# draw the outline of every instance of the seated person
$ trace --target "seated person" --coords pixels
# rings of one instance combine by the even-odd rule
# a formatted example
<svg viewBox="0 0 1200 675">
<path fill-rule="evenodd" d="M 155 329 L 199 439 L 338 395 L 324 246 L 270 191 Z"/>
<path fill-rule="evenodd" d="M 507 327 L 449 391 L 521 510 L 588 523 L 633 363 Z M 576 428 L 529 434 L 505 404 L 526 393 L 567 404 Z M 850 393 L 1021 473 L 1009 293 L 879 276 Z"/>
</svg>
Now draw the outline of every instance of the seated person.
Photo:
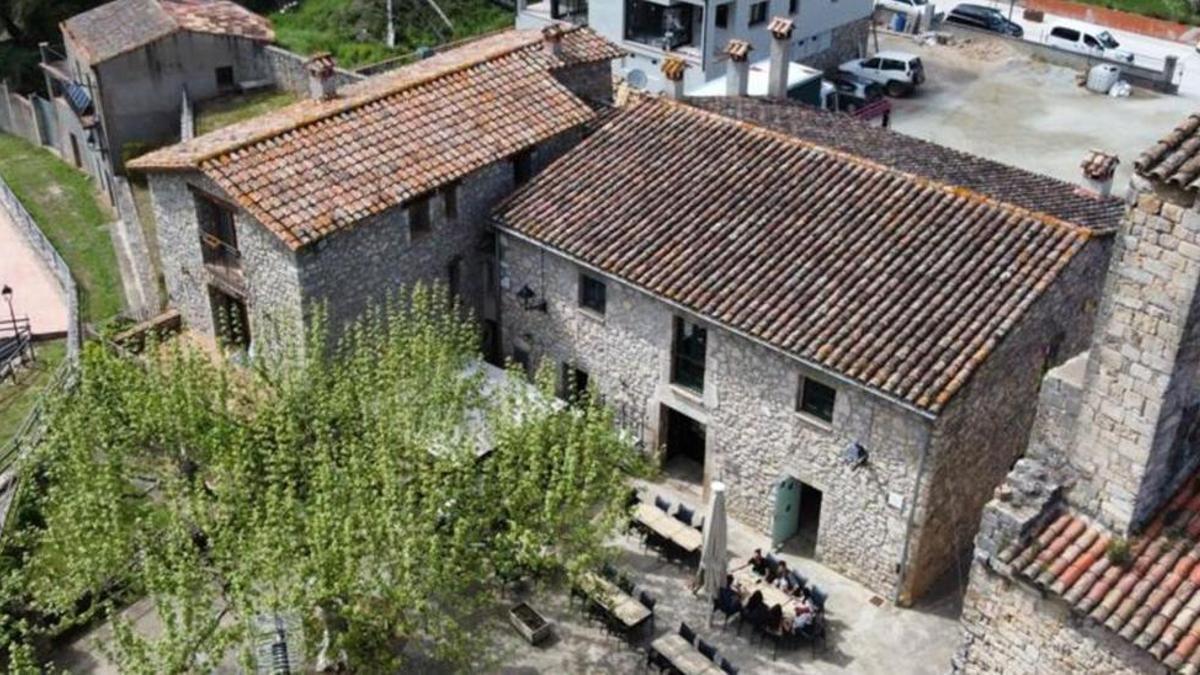
<svg viewBox="0 0 1200 675">
<path fill-rule="evenodd" d="M 777 567 L 773 570 L 768 572 L 767 581 L 771 583 L 781 590 L 788 591 L 792 590 L 792 582 L 790 576 L 789 570 L 785 561 L 780 561 Z"/>
<path fill-rule="evenodd" d="M 810 597 L 808 589 L 802 585 L 794 585 L 790 593 L 795 597 L 799 598 L 804 604 L 810 604 Z"/>
<path fill-rule="evenodd" d="M 745 611 L 750 614 L 763 606 L 764 602 L 762 592 L 757 589 L 750 597 L 745 604 Z"/>
<path fill-rule="evenodd" d="M 783 622 L 783 614 L 781 605 L 775 603 L 768 612 L 765 627 L 768 631 L 780 632 L 784 629 Z"/>
<path fill-rule="evenodd" d="M 812 624 L 814 615 L 811 609 L 806 605 L 797 605 L 795 608 L 795 615 L 792 620 L 791 631 L 794 634 L 799 634 Z"/>
<path fill-rule="evenodd" d="M 768 570 L 768 565 L 766 559 L 763 555 L 761 549 L 755 549 L 754 553 L 746 564 L 738 568 L 739 569 L 746 566 L 750 566 L 753 572 L 761 576 L 766 574 Z"/>
<path fill-rule="evenodd" d="M 721 608 L 726 614 L 731 614 L 735 613 L 741 609 L 741 601 L 736 587 L 732 575 L 727 575 L 726 584 L 719 589 L 717 599 L 717 607 Z"/>
</svg>

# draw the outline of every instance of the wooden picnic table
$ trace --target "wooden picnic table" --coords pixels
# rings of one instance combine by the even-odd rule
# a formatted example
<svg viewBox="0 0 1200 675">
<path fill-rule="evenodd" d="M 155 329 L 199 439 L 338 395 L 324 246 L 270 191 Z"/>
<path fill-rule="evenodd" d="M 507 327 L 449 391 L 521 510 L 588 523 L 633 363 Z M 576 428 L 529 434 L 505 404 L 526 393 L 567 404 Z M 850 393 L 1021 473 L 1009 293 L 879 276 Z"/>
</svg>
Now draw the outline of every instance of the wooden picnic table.
<svg viewBox="0 0 1200 675">
<path fill-rule="evenodd" d="M 628 595 L 613 583 L 594 573 L 590 573 L 585 576 L 585 588 L 592 600 L 603 606 L 608 613 L 630 629 L 642 624 L 653 613 L 638 600 Z"/>
<path fill-rule="evenodd" d="M 635 519 L 640 523 L 661 536 L 671 541 L 687 553 L 694 553 L 700 550 L 703 544 L 703 538 L 699 531 L 669 515 L 661 509 L 652 504 L 641 502 L 635 512 Z"/>
<path fill-rule="evenodd" d="M 677 632 L 658 638 L 650 644 L 654 650 L 670 661 L 675 668 L 685 675 L 724 675 L 722 670 L 711 660 L 696 650 L 694 646 L 686 641 Z"/>
</svg>

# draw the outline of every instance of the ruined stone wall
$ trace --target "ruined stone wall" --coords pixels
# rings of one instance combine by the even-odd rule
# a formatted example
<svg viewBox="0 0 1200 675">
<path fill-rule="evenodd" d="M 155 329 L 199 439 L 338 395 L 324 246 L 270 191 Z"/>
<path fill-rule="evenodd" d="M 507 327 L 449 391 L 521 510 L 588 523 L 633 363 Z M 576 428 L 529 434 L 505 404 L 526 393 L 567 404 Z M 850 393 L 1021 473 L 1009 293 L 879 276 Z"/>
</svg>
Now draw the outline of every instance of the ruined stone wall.
<svg viewBox="0 0 1200 675">
<path fill-rule="evenodd" d="M 1064 602 L 1054 596 L 1043 598 L 1039 592 L 991 571 L 983 563 L 977 562 L 972 566 L 969 588 L 965 597 L 962 620 L 964 641 L 952 664 L 952 672 L 967 675 L 994 673 L 1008 675 L 1060 675 L 1068 673 L 1103 673 L 1107 675 L 1129 675 L 1163 672 L 1163 667 L 1148 655 L 1095 622 L 1072 613 Z"/>
<path fill-rule="evenodd" d="M 685 314 L 666 303 L 613 279 L 607 279 L 607 312 L 601 317 L 578 306 L 579 265 L 513 236 L 502 234 L 502 317 L 505 353 L 511 355 L 514 345 L 530 353 L 534 360 L 558 371 L 564 362 L 585 370 L 619 421 L 653 453 L 664 439 L 659 426 L 664 406 L 677 410 L 706 425 L 706 481 L 723 480 L 728 486 L 728 506 L 733 516 L 769 534 L 774 512 L 774 485 L 781 476 L 791 476 L 824 492 L 815 555 L 823 562 L 890 598 L 895 594 L 920 457 L 929 434 L 929 421 L 916 413 L 845 382 L 808 369 L 790 357 L 701 320 L 708 328 L 704 392 L 698 395 L 669 383 L 673 316 Z M 796 400 L 801 376 L 811 376 L 837 389 L 833 422 L 827 424 L 796 411 Z M 853 469 L 841 459 L 846 446 L 858 440 L 869 452 L 867 465 Z M 526 285 L 549 304 L 546 312 L 525 309 L 515 294 Z"/>
<path fill-rule="evenodd" d="M 1196 414 L 1187 412 L 1200 400 L 1195 369 L 1200 360 L 1200 297 L 1195 293 L 1200 282 L 1200 214 L 1184 206 L 1183 196 L 1157 190 L 1144 180 L 1135 177 L 1131 184 L 1129 213 L 1122 227 L 1102 302 L 1086 378 L 1077 436 L 1070 455 L 1071 468 L 1083 479 L 1071 495 L 1071 501 L 1119 531 L 1134 529 L 1196 468 L 1200 456 L 1185 456 L 1174 450 L 1180 447 L 1181 422 Z"/>
<path fill-rule="evenodd" d="M 923 526 L 915 532 L 916 548 L 909 565 L 906 595 L 916 598 L 970 554 L 983 508 L 1016 460 L 1025 451 L 1038 406 L 1038 392 L 1044 372 L 1083 349 L 1088 343 L 1111 247 L 1111 237 L 1093 237 L 993 351 L 938 418 L 930 459 L 928 503 L 921 505 Z"/>
</svg>

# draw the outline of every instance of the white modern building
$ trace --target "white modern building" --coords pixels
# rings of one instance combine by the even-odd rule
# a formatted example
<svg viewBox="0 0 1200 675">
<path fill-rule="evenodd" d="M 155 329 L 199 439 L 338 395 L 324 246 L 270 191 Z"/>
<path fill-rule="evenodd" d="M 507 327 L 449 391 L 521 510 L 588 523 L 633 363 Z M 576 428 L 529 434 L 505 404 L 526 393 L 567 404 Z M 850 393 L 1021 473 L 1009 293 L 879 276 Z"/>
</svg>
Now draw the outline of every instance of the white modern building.
<svg viewBox="0 0 1200 675">
<path fill-rule="evenodd" d="M 744 40 L 752 45 L 751 61 L 766 59 L 771 38 L 766 26 L 773 17 L 784 17 L 794 22 L 790 60 L 824 70 L 863 53 L 873 8 L 872 0 L 590 0 L 518 0 L 517 27 L 537 27 L 553 20 L 585 24 L 630 53 L 614 63 L 614 71 L 632 85 L 658 92 L 665 87 L 660 65 L 667 56 L 676 56 L 686 61 L 685 88 L 687 92 L 725 74 L 727 58 L 723 50 L 731 39 Z"/>
</svg>

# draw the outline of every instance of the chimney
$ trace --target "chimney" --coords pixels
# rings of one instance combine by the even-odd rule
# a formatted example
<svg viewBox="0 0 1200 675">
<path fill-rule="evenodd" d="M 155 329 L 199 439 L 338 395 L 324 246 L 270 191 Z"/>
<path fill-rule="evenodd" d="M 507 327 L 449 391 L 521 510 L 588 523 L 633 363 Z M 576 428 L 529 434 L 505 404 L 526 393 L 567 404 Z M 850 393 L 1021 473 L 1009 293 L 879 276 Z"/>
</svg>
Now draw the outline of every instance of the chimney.
<svg viewBox="0 0 1200 675">
<path fill-rule="evenodd" d="M 730 61 L 729 67 L 726 74 L 726 96 L 746 97 L 748 90 L 749 63 L 748 56 L 752 47 L 747 41 L 731 39 L 724 50 Z"/>
<path fill-rule="evenodd" d="M 681 99 L 684 95 L 684 72 L 688 66 L 682 59 L 674 56 L 670 56 L 665 59 L 661 66 L 661 70 L 668 82 L 665 92 L 668 97 L 674 99 Z"/>
<path fill-rule="evenodd" d="M 305 64 L 308 75 L 310 97 L 315 100 L 329 100 L 337 96 L 336 83 L 335 63 L 331 54 L 327 52 L 314 55 Z"/>
<path fill-rule="evenodd" d="M 556 57 L 562 56 L 562 40 L 564 33 L 562 27 L 557 24 L 551 23 L 542 28 L 544 50 Z"/>
<path fill-rule="evenodd" d="M 773 17 L 767 27 L 773 38 L 770 47 L 770 56 L 768 80 L 768 97 L 781 99 L 786 97 L 789 64 L 790 44 L 790 39 L 794 29 L 794 23 L 789 19 L 782 17 Z"/>
<path fill-rule="evenodd" d="M 1091 149 L 1081 164 L 1082 171 L 1086 186 L 1093 193 L 1102 199 L 1110 196 L 1115 172 L 1119 162 L 1118 157 L 1096 149 Z"/>
</svg>

